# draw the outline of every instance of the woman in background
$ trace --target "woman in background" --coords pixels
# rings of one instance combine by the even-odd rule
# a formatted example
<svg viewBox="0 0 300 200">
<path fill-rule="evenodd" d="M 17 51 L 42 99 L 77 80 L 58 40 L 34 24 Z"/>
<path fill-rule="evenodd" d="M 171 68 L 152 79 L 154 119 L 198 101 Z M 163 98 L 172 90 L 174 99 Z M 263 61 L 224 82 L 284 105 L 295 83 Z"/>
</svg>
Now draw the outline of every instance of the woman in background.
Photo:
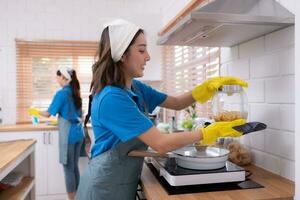
<svg viewBox="0 0 300 200">
<path fill-rule="evenodd" d="M 40 111 L 36 109 L 32 108 L 29 110 L 29 114 L 37 116 L 41 115 L 45 117 L 55 116 L 58 114 L 59 142 L 59 161 L 63 166 L 65 178 L 65 182 L 69 200 L 73 200 L 75 196 L 79 182 L 80 176 L 79 172 L 78 163 L 80 155 L 80 152 L 84 137 L 82 122 L 82 101 L 80 93 L 80 86 L 79 82 L 77 78 L 76 71 L 70 68 L 66 67 L 62 67 L 57 70 L 57 81 L 62 88 L 56 92 L 51 104 L 47 111 Z"/>
</svg>

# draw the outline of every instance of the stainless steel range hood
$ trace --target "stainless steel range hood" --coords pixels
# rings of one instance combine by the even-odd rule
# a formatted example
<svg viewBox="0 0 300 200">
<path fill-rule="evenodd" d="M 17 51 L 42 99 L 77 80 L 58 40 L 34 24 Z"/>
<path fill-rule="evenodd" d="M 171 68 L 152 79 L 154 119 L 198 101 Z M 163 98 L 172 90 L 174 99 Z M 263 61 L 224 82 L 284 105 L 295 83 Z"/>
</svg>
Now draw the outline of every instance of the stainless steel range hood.
<svg viewBox="0 0 300 200">
<path fill-rule="evenodd" d="M 215 0 L 215 1 L 193 11 L 183 18 L 173 27 L 158 39 L 158 44 L 165 45 L 176 45 L 199 46 L 222 46 L 226 47 L 235 45 L 258 37 L 294 24 L 294 15 L 274 0 Z"/>
</svg>

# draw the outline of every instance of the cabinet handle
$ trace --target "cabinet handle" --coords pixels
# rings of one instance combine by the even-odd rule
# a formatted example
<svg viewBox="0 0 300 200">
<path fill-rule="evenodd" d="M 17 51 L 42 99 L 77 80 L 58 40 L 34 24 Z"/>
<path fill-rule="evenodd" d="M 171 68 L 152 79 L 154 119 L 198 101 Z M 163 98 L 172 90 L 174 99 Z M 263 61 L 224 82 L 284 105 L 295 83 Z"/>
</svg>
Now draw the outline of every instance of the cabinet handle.
<svg viewBox="0 0 300 200">
<path fill-rule="evenodd" d="M 51 132 L 48 132 L 48 144 L 49 144 L 53 143 L 51 141 Z"/>
<path fill-rule="evenodd" d="M 46 144 L 46 138 L 45 134 L 47 133 L 43 132 L 43 144 Z"/>
</svg>

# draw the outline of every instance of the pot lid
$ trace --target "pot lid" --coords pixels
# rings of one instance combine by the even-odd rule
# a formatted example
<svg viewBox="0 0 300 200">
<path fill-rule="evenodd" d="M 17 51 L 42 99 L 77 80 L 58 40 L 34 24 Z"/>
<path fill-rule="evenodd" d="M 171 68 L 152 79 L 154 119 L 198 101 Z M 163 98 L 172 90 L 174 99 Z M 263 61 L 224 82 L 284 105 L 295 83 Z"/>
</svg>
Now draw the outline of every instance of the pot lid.
<svg viewBox="0 0 300 200">
<path fill-rule="evenodd" d="M 211 158 L 227 156 L 230 152 L 229 150 L 223 148 L 213 147 L 206 147 L 202 150 L 197 149 L 197 147 L 195 146 L 187 146 L 173 151 L 173 153 L 181 156 L 191 157 L 202 158 Z"/>
</svg>

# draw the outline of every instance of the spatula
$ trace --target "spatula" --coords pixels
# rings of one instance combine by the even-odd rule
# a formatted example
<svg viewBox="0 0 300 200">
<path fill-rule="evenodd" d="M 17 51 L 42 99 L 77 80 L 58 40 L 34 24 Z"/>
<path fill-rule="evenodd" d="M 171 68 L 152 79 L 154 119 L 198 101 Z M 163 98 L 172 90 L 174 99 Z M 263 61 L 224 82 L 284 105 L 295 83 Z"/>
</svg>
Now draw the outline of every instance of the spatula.
<svg viewBox="0 0 300 200">
<path fill-rule="evenodd" d="M 267 128 L 267 125 L 263 123 L 259 122 L 248 122 L 248 123 L 238 126 L 233 127 L 233 129 L 237 130 L 238 131 L 243 133 L 243 135 L 247 134 L 252 132 L 259 131 L 263 130 Z"/>
</svg>

